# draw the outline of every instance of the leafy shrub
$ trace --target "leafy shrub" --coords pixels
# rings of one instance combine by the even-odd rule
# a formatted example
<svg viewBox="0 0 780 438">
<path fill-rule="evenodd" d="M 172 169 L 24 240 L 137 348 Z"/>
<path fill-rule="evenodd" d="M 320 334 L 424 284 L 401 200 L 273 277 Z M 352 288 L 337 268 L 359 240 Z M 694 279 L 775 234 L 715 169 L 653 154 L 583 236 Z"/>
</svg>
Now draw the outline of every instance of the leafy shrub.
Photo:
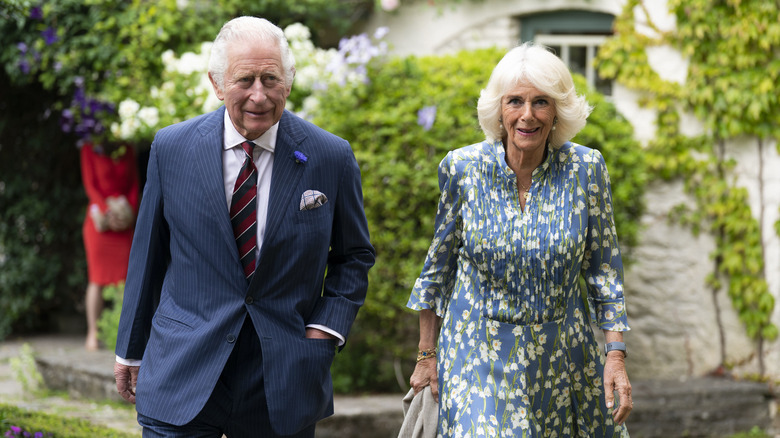
<svg viewBox="0 0 780 438">
<path fill-rule="evenodd" d="M 34 395 L 41 392 L 44 386 L 43 378 L 38 369 L 35 360 L 35 352 L 29 343 L 23 343 L 19 356 L 10 358 L 10 364 L 15 380 L 21 384 L 26 395 Z"/>
<path fill-rule="evenodd" d="M 506 51 L 496 49 L 488 49 L 443 56 L 396 58 L 369 70 L 369 82 L 356 90 L 331 89 L 319 97 L 319 108 L 313 121 L 324 128 L 350 141 L 362 170 L 365 208 L 372 240 L 377 252 L 377 261 L 369 276 L 369 294 L 350 335 L 349 347 L 336 358 L 333 369 L 335 390 L 342 392 L 360 390 L 382 391 L 397 390 L 404 385 L 412 369 L 418 337 L 417 313 L 404 309 L 409 293 L 419 273 L 433 233 L 433 223 L 439 197 L 437 166 L 448 151 L 484 140 L 484 136 L 477 122 L 476 105 L 480 90 L 486 84 L 493 67 Z M 602 151 L 607 161 L 612 179 L 618 231 L 623 247 L 636 242 L 644 181 L 644 168 L 641 148 L 633 138 L 631 125 L 618 115 L 613 105 L 595 92 L 584 90 L 584 79 L 578 78 L 577 83 L 595 107 L 588 126 L 574 140 Z M 430 112 L 435 106 L 435 118 L 430 126 Z"/>
<path fill-rule="evenodd" d="M 0 12 L 0 187 L 0 340 L 13 331 L 52 328 L 53 309 L 71 309 L 83 301 L 86 267 L 80 230 L 86 202 L 79 175 L 79 155 L 75 145 L 87 135 L 106 135 L 115 115 L 111 111 L 128 97 L 148 95 L 163 73 L 162 54 L 167 50 L 183 53 L 213 39 L 223 23 L 234 16 L 243 14 L 263 16 L 283 27 L 297 21 L 323 31 L 314 37 L 333 42 L 374 7 L 371 0 L 336 2 L 325 0 L 265 0 L 248 3 L 242 0 L 129 2 L 118 0 L 60 0 L 53 2 L 22 0 L 4 0 Z M 137 144 L 141 148 L 148 147 L 148 142 Z"/>
<path fill-rule="evenodd" d="M 74 139 L 58 134 L 59 129 L 56 117 L 47 117 L 47 112 L 56 98 L 35 85 L 11 87 L 7 76 L 0 70 L 0 151 L 0 273 L 0 340 L 14 330 L 52 326 L 52 311 L 58 308 L 73 309 L 75 303 L 83 301 L 86 267 L 80 229 L 87 200 L 81 185 L 79 174 L 79 158 Z"/>
<path fill-rule="evenodd" d="M 103 297 L 106 303 L 111 303 L 103 311 L 98 322 L 99 335 L 99 339 L 108 350 L 112 351 L 115 349 L 122 304 L 123 300 L 124 282 L 119 284 L 108 286 L 103 289 Z"/>
<path fill-rule="evenodd" d="M 0 432 L 8 432 L 12 433 L 18 430 L 29 432 L 31 436 L 41 436 L 46 437 L 53 436 L 59 438 L 92 438 L 96 437 L 109 438 L 126 438 L 135 437 L 136 435 L 118 431 L 105 427 L 95 425 L 80 419 L 72 419 L 44 413 L 26 410 L 13 406 L 0 403 Z M 12 434 L 7 436 L 26 436 L 21 433 L 17 435 Z M 42 435 L 32 435 L 36 432 Z"/>
</svg>

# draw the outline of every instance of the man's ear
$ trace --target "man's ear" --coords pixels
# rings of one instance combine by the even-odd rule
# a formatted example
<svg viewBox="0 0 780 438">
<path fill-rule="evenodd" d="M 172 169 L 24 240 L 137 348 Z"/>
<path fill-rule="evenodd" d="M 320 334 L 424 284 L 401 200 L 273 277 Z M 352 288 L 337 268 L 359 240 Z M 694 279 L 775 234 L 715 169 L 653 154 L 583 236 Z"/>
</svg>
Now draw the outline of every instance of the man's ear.
<svg viewBox="0 0 780 438">
<path fill-rule="evenodd" d="M 288 98 L 291 92 L 292 87 L 292 83 L 294 83 L 294 81 L 296 70 L 294 66 L 291 70 L 292 70 L 292 75 L 293 79 L 290 84 L 286 87 L 286 94 L 285 98 Z"/>
<path fill-rule="evenodd" d="M 209 78 L 214 90 L 217 97 L 220 101 L 224 101 L 224 95 L 223 91 L 218 85 L 214 79 L 211 73 L 209 71 L 208 76 Z"/>
</svg>

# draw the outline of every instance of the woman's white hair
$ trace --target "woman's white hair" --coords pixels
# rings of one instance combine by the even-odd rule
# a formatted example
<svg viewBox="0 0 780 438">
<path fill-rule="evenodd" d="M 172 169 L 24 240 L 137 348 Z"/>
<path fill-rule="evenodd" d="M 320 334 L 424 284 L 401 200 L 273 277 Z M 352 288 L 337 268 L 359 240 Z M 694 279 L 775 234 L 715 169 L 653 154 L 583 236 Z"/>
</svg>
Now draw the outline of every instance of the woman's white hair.
<svg viewBox="0 0 780 438">
<path fill-rule="evenodd" d="M 278 45 L 285 77 L 285 88 L 291 88 L 295 74 L 295 60 L 283 31 L 266 19 L 248 16 L 241 16 L 233 19 L 224 24 L 216 37 L 211 49 L 208 70 L 219 88 L 224 90 L 224 78 L 228 65 L 227 55 L 229 46 L 240 43 L 253 44 L 270 43 Z"/>
<path fill-rule="evenodd" d="M 509 51 L 495 67 L 485 88 L 481 91 L 477 106 L 479 123 L 488 141 L 502 140 L 506 134 L 501 121 L 501 101 L 506 93 L 520 83 L 529 84 L 554 100 L 557 120 L 548 140 L 550 147 L 558 148 L 577 134 L 586 125 L 586 120 L 592 109 L 584 97 L 576 94 L 571 74 L 565 64 L 546 47 L 527 42 Z"/>
</svg>

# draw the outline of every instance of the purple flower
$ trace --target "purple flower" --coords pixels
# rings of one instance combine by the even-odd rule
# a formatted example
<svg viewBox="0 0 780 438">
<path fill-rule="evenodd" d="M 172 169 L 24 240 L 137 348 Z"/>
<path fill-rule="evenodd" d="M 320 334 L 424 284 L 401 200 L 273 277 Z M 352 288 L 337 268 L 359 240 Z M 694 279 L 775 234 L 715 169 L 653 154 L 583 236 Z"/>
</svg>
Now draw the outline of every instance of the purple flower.
<svg viewBox="0 0 780 438">
<path fill-rule="evenodd" d="M 43 18 L 43 12 L 41 7 L 35 6 L 30 9 L 30 18 L 34 20 L 42 20 Z"/>
<path fill-rule="evenodd" d="M 389 28 L 387 27 L 380 27 L 378 28 L 377 28 L 374 34 L 374 38 L 378 40 L 381 39 L 389 33 Z"/>
<path fill-rule="evenodd" d="M 436 106 L 428 106 L 421 108 L 418 112 L 418 125 L 422 126 L 425 131 L 430 130 L 434 123 L 436 118 L 437 108 Z"/>
<path fill-rule="evenodd" d="M 28 74 L 30 71 L 30 65 L 28 61 L 26 60 L 20 60 L 18 64 L 19 68 L 24 74 Z"/>
<path fill-rule="evenodd" d="M 47 27 L 44 31 L 41 32 L 46 44 L 50 45 L 58 41 L 57 33 L 56 29 L 55 29 L 51 27 Z"/>
<path fill-rule="evenodd" d="M 294 154 L 294 158 L 297 164 L 298 163 L 306 163 L 308 159 L 306 155 L 299 151 L 295 151 Z"/>
<path fill-rule="evenodd" d="M 21 53 L 21 55 L 25 55 L 26 54 L 28 50 L 28 46 L 23 42 L 19 42 L 18 44 L 17 42 L 17 47 Z"/>
</svg>

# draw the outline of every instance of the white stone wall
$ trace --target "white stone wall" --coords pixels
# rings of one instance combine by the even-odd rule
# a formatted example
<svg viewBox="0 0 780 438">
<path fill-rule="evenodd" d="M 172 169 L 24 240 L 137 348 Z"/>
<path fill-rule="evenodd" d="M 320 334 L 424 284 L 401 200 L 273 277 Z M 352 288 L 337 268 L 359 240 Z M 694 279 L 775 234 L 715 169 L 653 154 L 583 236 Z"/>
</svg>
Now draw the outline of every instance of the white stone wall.
<svg viewBox="0 0 780 438">
<path fill-rule="evenodd" d="M 519 0 L 510 1 L 502 0 L 463 1 L 456 6 L 431 7 L 426 0 L 408 1 L 401 0 L 401 7 L 392 12 L 377 11 L 364 26 L 369 31 L 385 25 L 390 28 L 390 33 L 386 38 L 391 44 L 394 53 L 400 55 L 420 55 L 441 54 L 461 50 L 496 46 L 503 47 L 510 47 L 518 44 L 520 34 L 517 22 L 512 18 L 526 14 L 571 9 L 577 9 L 616 15 L 620 13 L 623 3 L 619 0 L 551 0 L 541 1 Z"/>
<path fill-rule="evenodd" d="M 754 343 L 748 338 L 725 290 L 715 293 L 706 286 L 705 278 L 714 270 L 710 255 L 715 246 L 714 238 L 704 234 L 694 236 L 690 230 L 670 221 L 667 215 L 676 205 L 692 201 L 684 192 L 682 184 L 653 182 L 648 188 L 646 196 L 647 211 L 642 220 L 643 228 L 635 255 L 636 263 L 625 272 L 627 304 L 632 331 L 624 336 L 629 346 L 628 368 L 633 378 L 669 378 L 704 375 L 714 370 L 721 362 L 721 332 L 724 338 L 726 363 L 737 364 L 735 371 L 743 374 L 757 371 Z M 516 45 L 520 31 L 517 16 L 555 10 L 578 9 L 619 15 L 624 3 L 620 0 L 552 0 L 543 2 L 523 0 L 510 1 L 502 0 L 465 1 L 456 6 L 430 7 L 427 1 L 401 1 L 401 8 L 391 13 L 378 11 L 365 26 L 369 32 L 380 26 L 388 26 L 391 32 L 386 37 L 396 55 L 429 55 L 490 46 L 509 47 Z M 727 155 L 737 160 L 738 184 L 749 189 L 753 215 L 763 222 L 767 281 L 776 300 L 773 322 L 780 327 L 780 240 L 773 228 L 780 215 L 780 159 L 775 142 L 765 142 L 760 158 L 756 139 L 746 138 L 727 143 Z M 639 107 L 637 92 L 615 83 L 613 100 L 619 110 L 634 126 L 636 138 L 645 145 L 655 134 L 655 112 Z M 651 65 L 663 79 L 685 83 L 688 61 L 670 47 L 654 47 L 647 51 Z M 637 9 L 637 29 L 651 36 L 654 31 L 646 24 L 648 17 L 661 31 L 674 30 L 675 21 L 662 0 L 646 1 L 650 18 Z M 780 339 L 765 346 L 765 364 L 769 373 L 780 378 Z M 702 124 L 689 113 L 681 116 L 681 132 L 692 136 L 702 133 Z"/>
</svg>

